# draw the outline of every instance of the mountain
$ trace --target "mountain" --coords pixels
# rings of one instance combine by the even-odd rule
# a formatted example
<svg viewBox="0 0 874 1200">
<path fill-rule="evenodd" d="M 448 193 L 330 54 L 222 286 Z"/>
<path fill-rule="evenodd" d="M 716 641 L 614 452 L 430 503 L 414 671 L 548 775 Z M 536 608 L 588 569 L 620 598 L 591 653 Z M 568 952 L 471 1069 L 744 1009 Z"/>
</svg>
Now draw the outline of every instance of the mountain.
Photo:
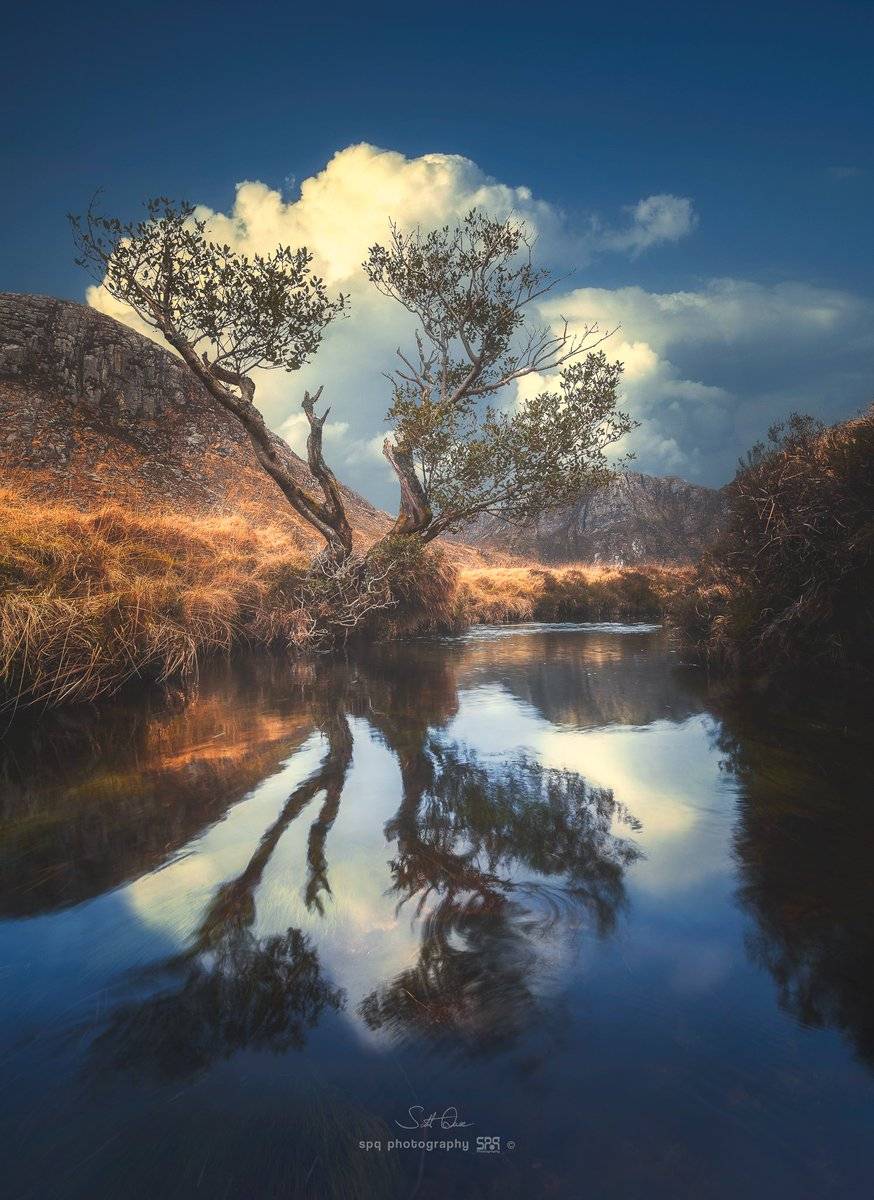
<svg viewBox="0 0 874 1200">
<path fill-rule="evenodd" d="M 175 355 L 118 322 L 83 305 L 40 296 L 0 293 L 0 464 L 5 480 L 40 498 L 64 499 L 86 509 L 111 500 L 127 505 L 187 513 L 243 512 L 253 521 L 287 522 L 291 536 L 303 548 L 321 546 L 321 539 L 291 509 L 281 492 L 258 464 L 245 431 L 215 401 Z M 391 526 L 389 517 L 358 494 L 344 488 L 349 517 L 359 544 L 369 543 Z M 317 492 L 305 463 L 278 436 L 275 443 L 297 479 Z"/>
<path fill-rule="evenodd" d="M 676 477 L 656 477 L 634 472 L 623 472 L 608 486 L 582 498 L 569 507 L 543 517 L 529 527 L 519 529 L 492 517 L 480 521 L 463 535 L 472 545 L 493 547 L 518 556 L 547 563 L 583 561 L 633 565 L 647 561 L 693 562 L 718 533 L 726 511 L 724 491 L 696 485 Z"/>
</svg>

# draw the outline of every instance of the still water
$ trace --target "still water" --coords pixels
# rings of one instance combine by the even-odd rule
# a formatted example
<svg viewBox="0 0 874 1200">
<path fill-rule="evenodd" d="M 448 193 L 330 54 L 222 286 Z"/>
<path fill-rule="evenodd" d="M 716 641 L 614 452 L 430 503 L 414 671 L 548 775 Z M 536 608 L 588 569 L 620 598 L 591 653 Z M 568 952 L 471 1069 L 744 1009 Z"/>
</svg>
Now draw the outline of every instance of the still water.
<svg viewBox="0 0 874 1200">
<path fill-rule="evenodd" d="M 4 1196 L 36 1198 L 470 1198 L 859 1198 L 874 1195 L 874 793 L 865 738 L 720 702 L 655 627 L 525 627 L 475 630 L 458 640 L 417 643 L 348 662 L 235 665 L 203 679 L 195 700 L 175 708 L 148 698 L 7 730 L 1 761 L 0 963 L 3 1079 L 0 1177 Z"/>
</svg>

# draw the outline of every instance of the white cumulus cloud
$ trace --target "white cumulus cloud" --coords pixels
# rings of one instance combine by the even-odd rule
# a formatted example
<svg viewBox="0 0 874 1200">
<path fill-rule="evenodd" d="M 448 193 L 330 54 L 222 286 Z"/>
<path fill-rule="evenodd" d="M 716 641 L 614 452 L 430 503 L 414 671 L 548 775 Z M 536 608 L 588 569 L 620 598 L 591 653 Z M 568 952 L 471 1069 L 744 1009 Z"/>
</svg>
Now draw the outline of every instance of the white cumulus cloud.
<svg viewBox="0 0 874 1200">
<path fill-rule="evenodd" d="M 380 455 L 390 390 L 383 373 L 392 368 L 396 347 L 409 343 L 413 328 L 408 314 L 373 291 L 359 268 L 371 244 L 387 236 L 390 219 L 407 229 L 451 222 L 475 206 L 524 219 L 539 236 L 539 259 L 560 267 L 582 266 L 604 253 L 621 254 L 631 261 L 657 245 L 670 245 L 693 232 L 697 219 L 690 199 L 663 192 L 632 203 L 615 222 L 589 213 L 573 219 L 523 186 L 512 186 L 489 177 L 475 162 L 458 155 L 434 153 L 412 158 L 364 143 L 338 151 L 320 172 L 304 180 L 293 199 L 259 181 L 240 182 L 230 212 L 197 209 L 214 236 L 249 254 L 271 252 L 279 243 L 311 249 L 314 269 L 332 289 L 351 295 L 350 316 L 331 325 L 315 361 L 296 374 L 258 372 L 256 398 L 270 424 L 302 453 L 307 429 L 299 409 L 303 391 L 323 385 L 323 401 L 333 407 L 325 433 L 332 464 L 346 481 L 388 508 L 394 504 L 394 482 Z M 625 397 L 642 426 L 632 437 L 641 469 L 685 474 L 720 483 L 728 476 L 737 454 L 758 437 L 769 419 L 801 406 L 826 414 L 861 386 L 850 368 L 834 362 L 841 346 L 867 353 L 871 336 L 871 305 L 843 292 L 800 283 L 764 284 L 721 278 L 687 291 L 655 292 L 638 288 L 582 288 L 551 296 L 540 314 L 548 322 L 567 316 L 575 326 L 595 319 L 604 328 L 622 325 L 605 349 L 625 362 Z M 89 304 L 138 328 L 133 313 L 97 287 L 88 290 Z"/>
<path fill-rule="evenodd" d="M 719 483 L 729 476 L 738 456 L 775 420 L 796 409 L 835 419 L 846 413 L 846 395 L 861 394 L 862 380 L 855 374 L 874 349 L 874 304 L 847 292 L 794 282 L 770 285 L 726 278 L 710 280 L 697 290 L 660 293 L 633 287 L 615 289 L 581 288 L 549 300 L 541 306 L 542 317 L 555 324 L 566 317 L 572 329 L 582 330 L 592 319 L 618 329 L 607 345 L 609 355 L 624 362 L 624 404 L 641 423 L 627 444 L 636 451 L 641 469 L 657 473 L 675 473 Z"/>
<path fill-rule="evenodd" d="M 667 242 L 676 242 L 690 234 L 698 221 L 690 199 L 669 194 L 656 194 L 641 200 L 635 205 L 626 208 L 630 220 L 625 228 L 603 231 L 599 239 L 595 239 L 603 248 L 629 252 L 635 256 L 657 244 Z"/>
</svg>

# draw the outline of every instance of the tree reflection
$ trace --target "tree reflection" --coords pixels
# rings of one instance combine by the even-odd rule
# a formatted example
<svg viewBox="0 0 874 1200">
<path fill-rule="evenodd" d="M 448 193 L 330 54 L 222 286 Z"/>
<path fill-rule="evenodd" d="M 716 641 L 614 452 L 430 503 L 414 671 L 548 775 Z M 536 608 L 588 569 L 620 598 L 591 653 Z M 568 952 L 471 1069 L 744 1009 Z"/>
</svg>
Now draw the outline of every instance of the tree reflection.
<svg viewBox="0 0 874 1200">
<path fill-rule="evenodd" d="M 861 1061 L 874 1068 L 874 890 L 871 885 L 871 863 L 874 852 L 874 810 L 870 802 L 874 780 L 870 760 L 871 730 L 842 730 L 812 722 L 791 726 L 772 714 L 727 715 L 723 740 L 729 765 L 742 785 L 736 847 L 741 873 L 740 896 L 757 923 L 747 942 L 752 957 L 773 975 L 780 1005 L 806 1026 L 838 1028 L 851 1040 Z"/>
<path fill-rule="evenodd" d="M 324 912 L 322 893 L 331 894 L 326 854 L 327 837 L 337 817 L 347 774 L 352 758 L 353 740 L 351 730 L 344 712 L 338 710 L 325 721 L 324 726 L 328 737 L 329 753 L 326 768 L 321 779 L 319 789 L 324 791 L 325 797 L 321 810 L 310 828 L 307 853 L 309 871 L 305 894 L 307 909 L 315 908 L 321 916 Z"/>
<path fill-rule="evenodd" d="M 258 940 L 245 925 L 227 929 L 213 956 L 191 955 L 167 968 L 170 975 L 182 975 L 181 983 L 140 1003 L 118 1008 L 94 1044 L 96 1069 L 111 1067 L 141 1072 L 144 1068 L 165 1079 L 186 1077 L 243 1048 L 283 1051 L 303 1047 L 307 1030 L 315 1026 L 326 1008 L 341 1008 L 344 994 L 323 979 L 317 952 L 300 929 L 289 928 L 286 933 Z"/>
<path fill-rule="evenodd" d="M 574 773 L 547 770 L 525 757 L 491 767 L 432 736 L 415 748 L 407 739 L 400 754 L 402 801 L 397 814 L 386 826 L 386 838 L 396 843 L 397 853 L 390 867 L 399 909 L 411 902 L 422 923 L 418 962 L 364 999 L 359 1011 L 370 1028 L 459 1038 L 469 1051 L 486 1052 L 505 1044 L 531 1023 L 539 1011 L 538 990 L 543 951 L 552 933 L 588 918 L 601 936 L 611 931 L 624 898 L 623 875 L 639 851 L 612 831 L 615 821 L 635 824 L 607 790 L 590 788 Z"/>
<path fill-rule="evenodd" d="M 345 1002 L 343 992 L 323 979 L 317 951 L 299 928 L 288 928 L 284 934 L 258 938 L 255 932 L 256 894 L 265 870 L 285 831 L 315 797 L 324 792 L 326 806 L 337 807 L 352 757 L 352 734 L 339 697 L 334 696 L 319 717 L 327 748 L 319 767 L 292 792 L 279 815 L 267 831 L 242 872 L 217 890 L 187 951 L 166 965 L 163 972 L 173 979 L 172 985 L 141 1003 L 119 1007 L 95 1044 L 97 1060 L 129 1068 L 150 1065 L 162 1076 L 187 1075 L 247 1047 L 281 1052 L 303 1047 L 307 1029 L 315 1026 L 326 1008 L 340 1009 Z M 314 874 L 306 891 L 309 899 Z"/>
<path fill-rule="evenodd" d="M 310 917 L 318 923 L 331 900 L 330 835 L 340 812 L 353 755 L 352 717 L 364 722 L 395 757 L 401 777 L 400 804 L 383 831 L 393 851 L 387 884 L 398 905 L 419 923 L 420 939 L 416 961 L 363 999 L 359 1012 L 371 1028 L 449 1038 L 470 1053 L 488 1052 L 509 1042 L 541 1014 L 551 967 L 568 936 L 586 926 L 598 937 L 611 933 L 624 901 L 624 873 L 639 851 L 617 830 L 637 825 L 609 791 L 591 788 L 573 772 L 549 770 L 525 755 L 499 761 L 480 759 L 446 733 L 459 703 L 455 663 L 440 647 L 418 653 L 413 673 L 407 655 L 390 649 L 349 664 L 329 661 L 301 692 L 300 703 L 325 740 L 320 765 L 294 789 L 240 872 L 216 890 L 187 948 L 160 968 L 161 987 L 143 1000 L 118 1006 L 93 1044 L 94 1064 L 155 1072 L 164 1077 L 189 1074 L 247 1047 L 284 1051 L 299 1047 L 325 1012 L 345 1004 L 343 992 L 324 979 L 316 947 L 301 927 L 266 936 L 258 931 L 257 903 L 265 872 L 287 830 L 314 805 L 318 806 L 306 836 L 306 859 L 302 898 Z"/>
</svg>

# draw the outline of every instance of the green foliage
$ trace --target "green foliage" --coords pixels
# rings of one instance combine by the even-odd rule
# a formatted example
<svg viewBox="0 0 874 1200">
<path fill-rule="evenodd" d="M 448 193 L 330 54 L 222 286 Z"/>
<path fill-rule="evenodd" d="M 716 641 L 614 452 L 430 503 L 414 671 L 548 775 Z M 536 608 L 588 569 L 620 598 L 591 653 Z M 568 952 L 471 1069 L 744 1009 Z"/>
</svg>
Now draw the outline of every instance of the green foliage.
<svg viewBox="0 0 874 1200">
<path fill-rule="evenodd" d="M 513 337 L 525 324 L 524 307 L 550 289 L 549 272 L 532 266 L 532 247 L 523 224 L 511 220 L 499 221 L 474 208 L 457 227 L 448 226 L 423 234 L 418 229 L 405 235 L 393 224 L 390 246 L 372 245 L 363 268 L 368 278 L 382 294 L 398 301 L 418 319 L 425 338 L 436 351 L 449 351 L 439 362 L 440 381 L 447 396 L 459 388 L 475 369 L 475 376 L 465 388 L 465 400 L 502 388 L 506 378 L 525 365 L 524 347 L 513 350 Z"/>
<path fill-rule="evenodd" d="M 578 335 L 528 325 L 527 309 L 553 286 L 548 272 L 532 265 L 532 245 L 524 226 L 510 219 L 499 221 L 473 209 L 457 227 L 403 234 L 393 225 L 390 245 L 371 247 L 364 269 L 374 286 L 418 318 L 415 357 L 399 352 L 401 364 L 391 375 L 394 396 L 386 418 L 393 423 L 397 462 L 393 463 L 407 489 L 406 503 L 415 511 L 407 516 L 404 532 L 419 532 L 426 541 L 446 529 L 457 528 L 476 513 L 493 513 L 521 523 L 562 504 L 611 477 L 606 451 L 632 428 L 635 422 L 616 407 L 622 364 L 608 362 L 603 352 L 579 357 L 606 337 L 593 324 Z M 559 386 L 507 407 L 491 403 L 491 398 L 525 376 L 560 370 Z"/>
<path fill-rule="evenodd" d="M 329 298 L 323 280 L 310 273 L 311 252 L 280 246 L 270 255 L 249 257 L 208 237 L 207 224 L 187 201 L 177 205 L 162 196 L 147 202 L 145 219 L 130 223 L 94 212 L 93 205 L 84 216 L 69 216 L 78 253 L 77 259 L 112 296 L 131 306 L 143 320 L 166 335 L 170 332 L 191 348 L 208 347 L 214 363 L 242 377 L 255 368 L 297 370 L 317 351 L 325 327 L 347 305 L 344 297 Z"/>
<path fill-rule="evenodd" d="M 563 368 L 558 391 L 544 391 L 507 412 L 488 405 L 480 413 L 448 414 L 434 438 L 425 432 L 420 443 L 423 458 L 431 463 L 429 495 L 433 506 L 443 513 L 462 513 L 473 507 L 476 511 L 497 513 L 520 524 L 578 498 L 583 490 L 606 483 L 614 475 L 604 451 L 632 428 L 631 418 L 616 409 L 617 389 L 623 365 L 609 362 L 602 351 Z M 414 405 L 407 421 L 402 415 L 398 427 L 403 432 L 418 423 Z"/>
</svg>

